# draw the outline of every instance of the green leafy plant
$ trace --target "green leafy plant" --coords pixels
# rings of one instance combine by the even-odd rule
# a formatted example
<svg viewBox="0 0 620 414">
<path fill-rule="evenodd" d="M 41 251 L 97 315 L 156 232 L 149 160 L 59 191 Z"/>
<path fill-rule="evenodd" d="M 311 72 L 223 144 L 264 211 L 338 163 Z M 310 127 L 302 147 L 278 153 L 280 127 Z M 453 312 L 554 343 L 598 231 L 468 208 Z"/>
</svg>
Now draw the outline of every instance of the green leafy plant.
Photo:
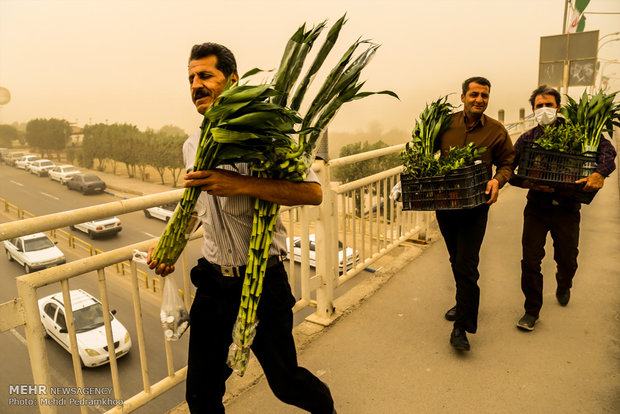
<svg viewBox="0 0 620 414">
<path fill-rule="evenodd" d="M 439 151 L 440 147 L 439 137 L 448 129 L 452 121 L 452 112 L 456 107 L 447 102 L 447 95 L 427 105 L 416 121 L 412 134 L 412 140 L 406 144 L 400 155 L 403 162 L 404 169 L 403 173 L 417 177 L 425 177 L 443 175 L 454 169 L 469 165 L 484 152 L 485 148 L 477 149 L 472 142 L 463 147 L 451 147 L 445 157 L 440 157 Z"/>
<path fill-rule="evenodd" d="M 571 124 L 579 128 L 583 128 L 583 140 L 581 144 L 583 152 L 596 151 L 598 147 L 602 133 L 607 132 L 611 139 L 614 126 L 620 126 L 620 103 L 613 102 L 618 92 L 606 94 L 602 90 L 589 99 L 585 90 L 578 103 L 574 99 L 567 95 L 568 104 L 561 108 L 561 113 L 567 120 Z"/>
<path fill-rule="evenodd" d="M 534 143 L 537 146 L 544 149 L 570 153 L 579 154 L 583 152 L 583 148 L 584 134 L 582 126 L 566 122 L 555 126 L 546 126 L 541 135 Z"/>
</svg>

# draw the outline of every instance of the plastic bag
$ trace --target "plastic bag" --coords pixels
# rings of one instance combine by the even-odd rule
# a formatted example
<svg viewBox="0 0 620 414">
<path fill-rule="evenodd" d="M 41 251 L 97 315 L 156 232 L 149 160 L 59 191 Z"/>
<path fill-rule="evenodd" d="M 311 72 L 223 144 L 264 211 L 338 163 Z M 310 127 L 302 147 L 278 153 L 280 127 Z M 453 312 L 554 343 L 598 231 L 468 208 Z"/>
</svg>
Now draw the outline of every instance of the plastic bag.
<svg viewBox="0 0 620 414">
<path fill-rule="evenodd" d="M 165 277 L 164 282 L 162 302 L 160 314 L 161 321 L 165 336 L 168 341 L 174 341 L 179 339 L 189 326 L 189 315 L 176 285 L 172 277 Z"/>
<path fill-rule="evenodd" d="M 401 201 L 402 190 L 401 187 L 401 182 L 398 182 L 392 189 L 389 198 L 394 201 Z"/>
</svg>

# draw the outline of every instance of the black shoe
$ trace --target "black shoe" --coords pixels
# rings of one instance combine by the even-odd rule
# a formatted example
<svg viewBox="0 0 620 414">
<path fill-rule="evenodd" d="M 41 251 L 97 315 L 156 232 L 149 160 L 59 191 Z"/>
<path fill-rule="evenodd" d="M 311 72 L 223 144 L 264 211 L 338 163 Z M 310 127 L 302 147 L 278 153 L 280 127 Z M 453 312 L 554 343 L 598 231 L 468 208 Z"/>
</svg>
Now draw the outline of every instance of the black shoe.
<svg viewBox="0 0 620 414">
<path fill-rule="evenodd" d="M 470 351 L 470 345 L 466 336 L 466 332 L 463 330 L 458 328 L 454 328 L 451 334 L 450 340 L 450 344 L 456 349 L 462 351 Z"/>
<path fill-rule="evenodd" d="M 566 306 L 568 303 L 570 299 L 570 288 L 568 289 L 560 289 L 559 287 L 556 291 L 556 297 L 561 306 Z"/>
<path fill-rule="evenodd" d="M 445 319 L 449 321 L 455 321 L 456 319 L 456 305 L 455 305 L 445 313 Z"/>
<path fill-rule="evenodd" d="M 534 330 L 534 326 L 538 318 L 537 317 L 527 313 L 525 313 L 517 323 L 516 325 L 517 327 L 528 331 L 532 331 Z"/>
</svg>

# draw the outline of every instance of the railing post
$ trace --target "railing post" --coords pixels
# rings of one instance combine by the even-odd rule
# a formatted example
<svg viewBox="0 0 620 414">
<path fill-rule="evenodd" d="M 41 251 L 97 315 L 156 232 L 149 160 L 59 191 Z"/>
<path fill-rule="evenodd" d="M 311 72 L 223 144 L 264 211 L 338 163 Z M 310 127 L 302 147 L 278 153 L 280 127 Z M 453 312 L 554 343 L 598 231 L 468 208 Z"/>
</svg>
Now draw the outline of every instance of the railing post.
<svg viewBox="0 0 620 414">
<path fill-rule="evenodd" d="M 319 218 L 316 223 L 315 236 L 317 260 L 316 261 L 316 271 L 322 277 L 316 293 L 317 301 L 317 311 L 308 319 L 314 322 L 322 324 L 330 324 L 334 311 L 333 301 L 335 287 L 337 286 L 338 268 L 338 253 L 337 240 L 338 236 L 337 225 L 337 200 L 335 192 L 331 189 L 330 178 L 329 164 L 324 162 L 319 172 L 319 178 L 322 185 L 323 195 L 323 200 L 319 208 Z"/>
<path fill-rule="evenodd" d="M 24 317 L 26 322 L 24 328 L 26 336 L 28 350 L 33 377 L 33 383 L 39 385 L 45 385 L 48 390 L 51 386 L 51 375 L 46 350 L 45 340 L 43 334 L 43 328 L 39 313 L 37 292 L 35 288 L 22 281 L 17 278 L 17 285 L 18 294 L 23 300 Z M 51 405 L 40 404 L 40 399 L 46 396 L 38 393 L 37 398 L 39 401 L 39 408 L 41 413 L 46 413 L 53 414 L 57 413 L 56 407 Z"/>
</svg>

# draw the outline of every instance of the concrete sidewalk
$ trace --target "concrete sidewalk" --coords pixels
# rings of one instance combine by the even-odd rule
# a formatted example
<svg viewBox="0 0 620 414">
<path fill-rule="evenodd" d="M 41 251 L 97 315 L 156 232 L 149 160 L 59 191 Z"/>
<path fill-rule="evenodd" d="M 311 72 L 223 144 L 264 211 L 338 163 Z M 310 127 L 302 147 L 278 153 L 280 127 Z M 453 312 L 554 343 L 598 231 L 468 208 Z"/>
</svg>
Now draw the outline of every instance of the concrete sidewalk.
<svg viewBox="0 0 620 414">
<path fill-rule="evenodd" d="M 620 283 L 620 206 L 616 171 L 590 205 L 582 208 L 579 267 L 569 305 L 564 309 L 555 300 L 555 270 L 550 240 L 543 266 L 545 276 L 544 305 L 534 332 L 523 332 L 514 325 L 523 312 L 523 298 L 520 288 L 520 239 L 526 191 L 511 186 L 502 191 L 499 203 L 492 207 L 487 232 L 481 253 L 481 299 L 478 334 L 470 335 L 472 351 L 460 355 L 449 346 L 450 323 L 444 320 L 443 313 L 454 304 L 454 284 L 445 247 L 440 239 L 425 249 L 424 253 L 403 268 L 353 312 L 344 316 L 301 350 L 299 356 L 300 364 L 311 370 L 330 386 L 339 414 L 446 413 L 620 413 L 620 379 L 618 374 L 620 350 L 619 297 Z M 252 388 L 231 401 L 227 408 L 227 414 L 290 414 L 304 412 L 276 400 L 263 378 Z"/>
</svg>

